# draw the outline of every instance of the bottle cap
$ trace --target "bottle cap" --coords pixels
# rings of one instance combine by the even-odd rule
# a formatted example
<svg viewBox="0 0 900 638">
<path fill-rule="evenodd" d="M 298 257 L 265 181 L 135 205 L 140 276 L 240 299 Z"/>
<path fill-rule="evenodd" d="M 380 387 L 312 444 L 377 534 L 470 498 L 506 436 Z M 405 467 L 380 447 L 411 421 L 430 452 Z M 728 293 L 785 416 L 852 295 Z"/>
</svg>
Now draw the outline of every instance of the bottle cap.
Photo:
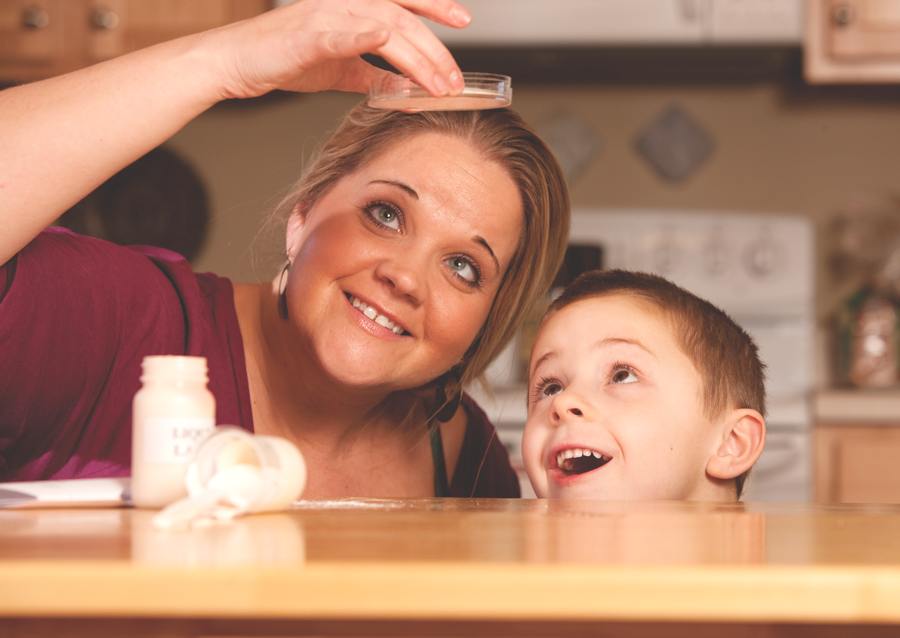
<svg viewBox="0 0 900 638">
<path fill-rule="evenodd" d="M 144 356 L 142 363 L 142 382 L 151 377 L 157 377 L 162 378 L 175 376 L 180 377 L 191 377 L 206 380 L 207 376 L 207 358 L 200 356 L 160 355 Z"/>
</svg>

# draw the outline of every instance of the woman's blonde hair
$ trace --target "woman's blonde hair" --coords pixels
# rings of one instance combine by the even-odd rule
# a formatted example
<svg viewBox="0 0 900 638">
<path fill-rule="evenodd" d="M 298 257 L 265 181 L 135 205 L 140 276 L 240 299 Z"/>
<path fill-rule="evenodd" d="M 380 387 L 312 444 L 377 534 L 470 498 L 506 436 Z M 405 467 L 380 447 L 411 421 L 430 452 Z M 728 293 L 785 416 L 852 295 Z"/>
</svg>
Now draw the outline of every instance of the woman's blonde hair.
<svg viewBox="0 0 900 638">
<path fill-rule="evenodd" d="M 570 211 L 569 195 L 563 174 L 551 151 L 514 111 L 507 109 L 476 111 L 442 111 L 411 113 L 373 109 L 363 103 L 351 110 L 339 127 L 325 142 L 318 155 L 280 205 L 276 214 L 285 218 L 296 210 L 307 211 L 343 177 L 350 174 L 400 140 L 421 133 L 441 133 L 467 140 L 488 159 L 505 167 L 520 193 L 524 217 L 521 237 L 485 322 L 460 363 L 452 372 L 435 380 L 444 385 L 448 393 L 456 393 L 464 385 L 480 377 L 488 365 L 516 333 L 530 308 L 546 294 L 563 259 L 568 238 Z"/>
</svg>

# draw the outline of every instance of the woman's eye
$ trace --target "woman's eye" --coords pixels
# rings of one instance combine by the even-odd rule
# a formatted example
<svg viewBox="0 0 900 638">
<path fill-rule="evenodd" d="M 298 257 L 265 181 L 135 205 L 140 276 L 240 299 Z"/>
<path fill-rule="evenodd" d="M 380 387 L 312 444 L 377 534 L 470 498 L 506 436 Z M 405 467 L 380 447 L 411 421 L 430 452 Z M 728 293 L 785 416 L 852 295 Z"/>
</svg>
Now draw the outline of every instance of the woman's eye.
<svg viewBox="0 0 900 638">
<path fill-rule="evenodd" d="M 474 287 L 478 287 L 481 282 L 481 275 L 480 271 L 474 263 L 468 258 L 461 256 L 453 256 L 446 259 L 445 262 L 452 271 L 469 286 Z"/>
<path fill-rule="evenodd" d="M 382 226 L 398 232 L 402 229 L 401 222 L 401 213 L 397 207 L 384 202 L 374 202 L 365 206 L 365 211 L 373 221 Z"/>
<path fill-rule="evenodd" d="M 614 384 L 630 384 L 638 381 L 638 378 L 632 369 L 626 366 L 619 366 L 614 369 L 611 378 L 611 382 Z"/>
</svg>

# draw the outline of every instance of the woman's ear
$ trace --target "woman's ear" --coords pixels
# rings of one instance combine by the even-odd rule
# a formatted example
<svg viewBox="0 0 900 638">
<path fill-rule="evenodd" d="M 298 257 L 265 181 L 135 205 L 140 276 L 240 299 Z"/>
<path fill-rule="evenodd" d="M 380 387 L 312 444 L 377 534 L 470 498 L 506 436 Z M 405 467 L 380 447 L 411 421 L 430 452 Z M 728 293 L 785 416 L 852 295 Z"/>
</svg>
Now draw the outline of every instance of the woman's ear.
<svg viewBox="0 0 900 638">
<path fill-rule="evenodd" d="M 711 477 L 724 480 L 736 478 L 751 468 L 763 451 L 766 431 L 765 420 L 758 411 L 751 409 L 734 409 L 725 417 L 723 435 L 719 447 L 708 461 L 706 472 Z"/>
<path fill-rule="evenodd" d="M 302 202 L 298 202 L 293 208 L 291 213 L 287 220 L 285 240 L 286 242 L 285 249 L 288 260 L 292 262 L 303 241 L 303 231 L 305 226 L 306 216 L 306 208 Z"/>
</svg>

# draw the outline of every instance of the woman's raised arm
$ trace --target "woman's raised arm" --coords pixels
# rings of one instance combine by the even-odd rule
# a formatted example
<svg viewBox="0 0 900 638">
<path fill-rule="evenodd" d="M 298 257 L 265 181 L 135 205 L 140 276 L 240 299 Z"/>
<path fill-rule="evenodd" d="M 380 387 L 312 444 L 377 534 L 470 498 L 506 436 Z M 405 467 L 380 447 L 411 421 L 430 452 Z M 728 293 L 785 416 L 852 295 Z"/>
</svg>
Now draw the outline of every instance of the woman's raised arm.
<svg viewBox="0 0 900 638">
<path fill-rule="evenodd" d="M 436 95 L 462 90 L 462 79 L 453 57 L 415 15 L 459 28 L 470 20 L 464 8 L 453 0 L 305 0 L 276 9 L 248 20 L 150 47 L 82 70 L 0 92 L 0 264 L 5 263 L 57 217 L 116 172 L 173 135 L 195 117 L 222 99 L 255 97 L 276 89 L 299 91 L 342 90 L 364 92 L 374 80 L 385 73 L 360 59 L 361 53 L 375 52 Z"/>
</svg>

